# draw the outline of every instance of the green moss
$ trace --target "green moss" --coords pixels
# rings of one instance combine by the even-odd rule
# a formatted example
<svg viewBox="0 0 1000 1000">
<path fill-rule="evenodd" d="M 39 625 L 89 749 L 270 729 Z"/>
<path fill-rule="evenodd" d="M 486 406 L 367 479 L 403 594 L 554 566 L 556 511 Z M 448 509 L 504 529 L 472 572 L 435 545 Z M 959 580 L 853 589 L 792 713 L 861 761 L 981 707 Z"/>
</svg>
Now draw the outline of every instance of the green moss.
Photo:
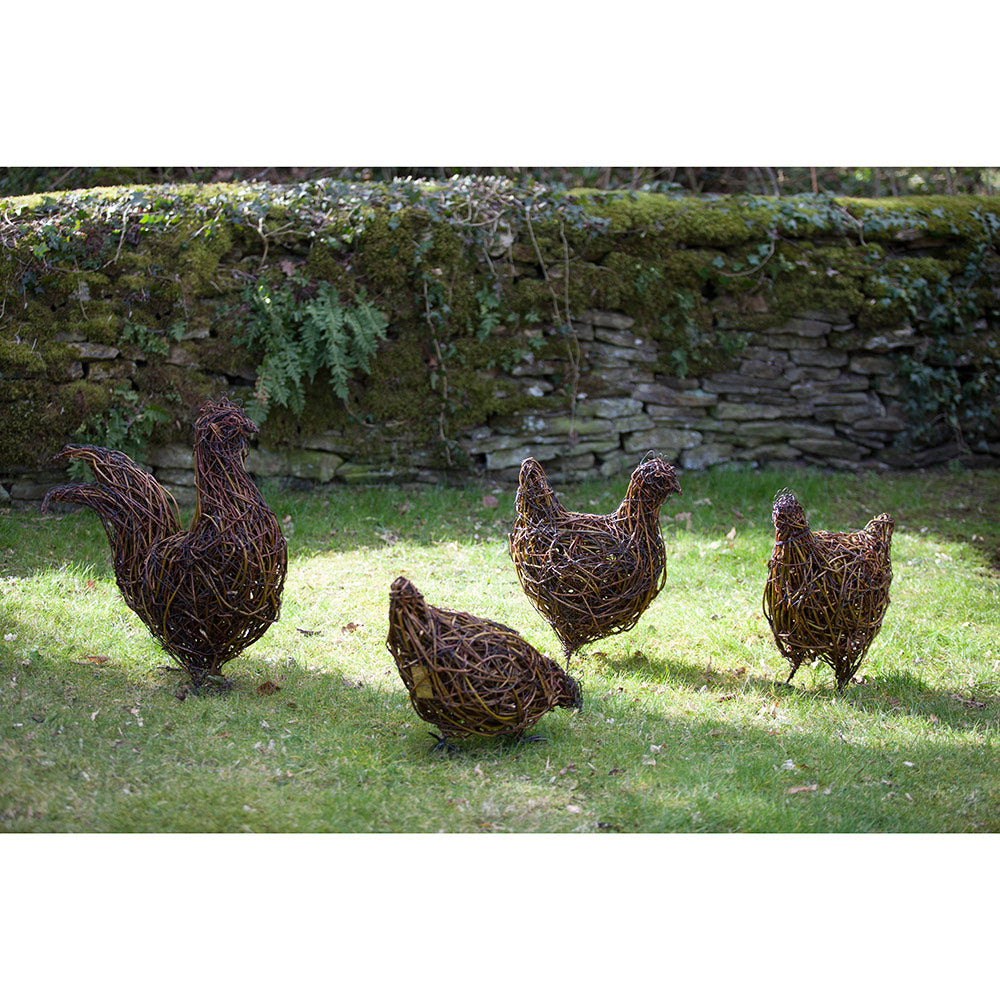
<svg viewBox="0 0 1000 1000">
<path fill-rule="evenodd" d="M 38 379 L 23 380 L 4 379 L 0 381 L 0 468 L 11 470 L 23 469 L 28 470 L 47 466 L 51 457 L 65 444 L 75 439 L 77 429 L 82 422 L 106 409 L 112 400 L 110 383 L 90 383 L 82 381 L 54 385 Z M 25 435 L 25 428 L 30 428 L 30 433 Z"/>
</svg>

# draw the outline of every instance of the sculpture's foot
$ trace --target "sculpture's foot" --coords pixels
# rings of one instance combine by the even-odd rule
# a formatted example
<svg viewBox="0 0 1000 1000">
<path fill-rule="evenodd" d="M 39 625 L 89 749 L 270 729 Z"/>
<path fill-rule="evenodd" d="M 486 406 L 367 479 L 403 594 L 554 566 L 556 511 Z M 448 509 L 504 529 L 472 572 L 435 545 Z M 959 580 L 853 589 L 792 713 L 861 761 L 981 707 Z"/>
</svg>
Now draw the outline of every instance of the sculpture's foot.
<svg viewBox="0 0 1000 1000">
<path fill-rule="evenodd" d="M 531 733 L 533 734 L 528 734 L 520 733 L 516 738 L 516 742 L 547 742 L 548 738 L 539 734 Z"/>
<path fill-rule="evenodd" d="M 186 685 L 190 694 L 221 694 L 229 691 L 232 687 L 232 681 L 221 674 L 202 674 L 198 676 L 190 675 L 190 679 Z"/>
<path fill-rule="evenodd" d="M 430 731 L 430 735 L 437 741 L 430 752 L 437 752 L 446 751 L 449 755 L 453 755 L 459 753 L 459 748 L 448 742 L 444 735 Z"/>
</svg>

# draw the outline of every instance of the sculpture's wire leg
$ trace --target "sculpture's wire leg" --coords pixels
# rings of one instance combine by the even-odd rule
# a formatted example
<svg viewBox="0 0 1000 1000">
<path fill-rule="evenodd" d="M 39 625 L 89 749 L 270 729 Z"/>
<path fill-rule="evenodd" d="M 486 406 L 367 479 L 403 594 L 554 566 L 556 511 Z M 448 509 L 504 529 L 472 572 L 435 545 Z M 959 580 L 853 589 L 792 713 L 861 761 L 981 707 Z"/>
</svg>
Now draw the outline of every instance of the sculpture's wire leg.
<svg viewBox="0 0 1000 1000">
<path fill-rule="evenodd" d="M 782 686 L 790 687 L 792 679 L 801 664 L 801 660 L 794 663 L 793 667 L 786 680 Z"/>
<path fill-rule="evenodd" d="M 450 755 L 459 753 L 459 748 L 448 742 L 446 738 L 443 734 L 430 731 L 430 735 L 437 741 L 430 752 L 438 752 L 444 750 Z"/>
</svg>

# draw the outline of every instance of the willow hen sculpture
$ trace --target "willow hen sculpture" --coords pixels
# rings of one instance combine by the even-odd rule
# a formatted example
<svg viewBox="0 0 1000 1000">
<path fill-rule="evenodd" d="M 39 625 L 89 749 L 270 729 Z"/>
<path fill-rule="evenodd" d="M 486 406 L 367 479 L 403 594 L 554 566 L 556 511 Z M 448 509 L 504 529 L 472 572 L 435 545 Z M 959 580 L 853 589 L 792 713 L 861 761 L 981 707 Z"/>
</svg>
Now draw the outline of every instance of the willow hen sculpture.
<svg viewBox="0 0 1000 1000">
<path fill-rule="evenodd" d="M 168 653 L 184 667 L 196 689 L 205 681 L 222 682 L 221 666 L 261 637 L 278 616 L 287 562 L 286 543 L 275 517 L 244 468 L 247 441 L 258 429 L 238 405 L 224 399 L 204 404 L 195 423 L 194 459 L 197 505 L 189 531 L 182 530 L 175 500 L 124 453 L 97 446 L 67 444 L 54 459 L 83 459 L 93 472 L 96 482 L 64 485 L 49 491 L 42 502 L 43 513 L 51 502 L 65 502 L 90 507 L 100 518 L 112 550 L 116 580 L 126 602 Z"/>
<path fill-rule="evenodd" d="M 792 664 L 789 683 L 802 662 L 823 659 L 833 667 L 839 691 L 850 681 L 880 628 L 889 602 L 889 591 L 892 578 L 890 551 L 894 520 L 885 512 L 872 519 L 863 530 L 852 533 L 811 531 L 802 508 L 793 494 L 784 492 L 775 499 L 772 515 L 776 536 L 763 597 L 763 609 L 781 654 Z"/>
<path fill-rule="evenodd" d="M 582 708 L 582 695 L 579 683 L 550 659 L 541 654 L 510 627 L 463 612 L 430 606 L 410 580 L 400 576 L 391 585 L 387 647 L 393 657 L 417 715 L 440 729 L 439 746 L 447 746 L 447 737 L 520 735 L 554 707 Z"/>
<path fill-rule="evenodd" d="M 631 629 L 665 584 L 666 555 L 659 523 L 659 508 L 670 495 L 681 492 L 673 467 L 661 459 L 646 461 L 634 471 L 624 499 L 611 515 L 569 512 L 556 497 L 539 463 L 532 457 L 522 463 L 515 503 L 517 516 L 509 536 L 509 552 L 523 590 L 560 637 L 567 660 L 584 644 Z"/>
</svg>

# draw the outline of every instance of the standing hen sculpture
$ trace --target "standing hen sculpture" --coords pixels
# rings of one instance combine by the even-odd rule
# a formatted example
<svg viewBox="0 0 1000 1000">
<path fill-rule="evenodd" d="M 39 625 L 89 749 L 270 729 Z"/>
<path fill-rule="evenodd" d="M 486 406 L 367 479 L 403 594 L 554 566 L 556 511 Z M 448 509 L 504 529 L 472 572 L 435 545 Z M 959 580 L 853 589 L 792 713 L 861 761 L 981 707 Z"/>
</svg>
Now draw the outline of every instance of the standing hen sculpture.
<svg viewBox="0 0 1000 1000">
<path fill-rule="evenodd" d="M 126 602 L 165 649 L 187 672 L 196 690 L 205 680 L 226 686 L 220 667 L 261 637 L 278 616 L 287 563 L 286 543 L 275 517 L 244 468 L 248 438 L 258 431 L 241 407 L 224 398 L 218 402 L 206 402 L 196 420 L 194 447 L 196 507 L 190 529 L 182 531 L 175 499 L 124 453 L 97 446 L 67 444 L 54 459 L 83 459 L 92 470 L 96 482 L 71 484 L 49 490 L 42 503 L 43 513 L 53 501 L 90 507 L 99 516 L 111 546 L 116 581 Z"/>
<path fill-rule="evenodd" d="M 569 512 L 557 498 L 538 462 L 532 457 L 522 463 L 515 502 L 516 519 L 509 535 L 509 550 L 519 581 L 529 599 L 550 623 L 562 642 L 567 661 L 584 644 L 631 629 L 665 584 L 666 556 L 659 521 L 660 506 L 670 495 L 681 493 L 673 467 L 658 457 L 643 463 L 634 471 L 625 496 L 618 508 L 609 515 Z"/>
<path fill-rule="evenodd" d="M 894 520 L 885 512 L 872 519 L 863 530 L 851 533 L 811 531 L 800 503 L 792 493 L 782 492 L 774 502 L 772 516 L 776 536 L 763 597 L 763 609 L 780 652 L 793 666 L 786 683 L 790 682 L 801 663 L 821 658 L 833 667 L 839 691 L 850 681 L 880 628 L 889 602 L 889 591 L 892 578 L 890 551 Z"/>
<path fill-rule="evenodd" d="M 447 746 L 447 737 L 520 735 L 554 707 L 582 708 L 582 693 L 577 681 L 537 650 L 511 627 L 467 613 L 429 605 L 416 587 L 402 576 L 391 584 L 387 644 L 418 716 L 440 729 L 438 747 Z"/>
</svg>

